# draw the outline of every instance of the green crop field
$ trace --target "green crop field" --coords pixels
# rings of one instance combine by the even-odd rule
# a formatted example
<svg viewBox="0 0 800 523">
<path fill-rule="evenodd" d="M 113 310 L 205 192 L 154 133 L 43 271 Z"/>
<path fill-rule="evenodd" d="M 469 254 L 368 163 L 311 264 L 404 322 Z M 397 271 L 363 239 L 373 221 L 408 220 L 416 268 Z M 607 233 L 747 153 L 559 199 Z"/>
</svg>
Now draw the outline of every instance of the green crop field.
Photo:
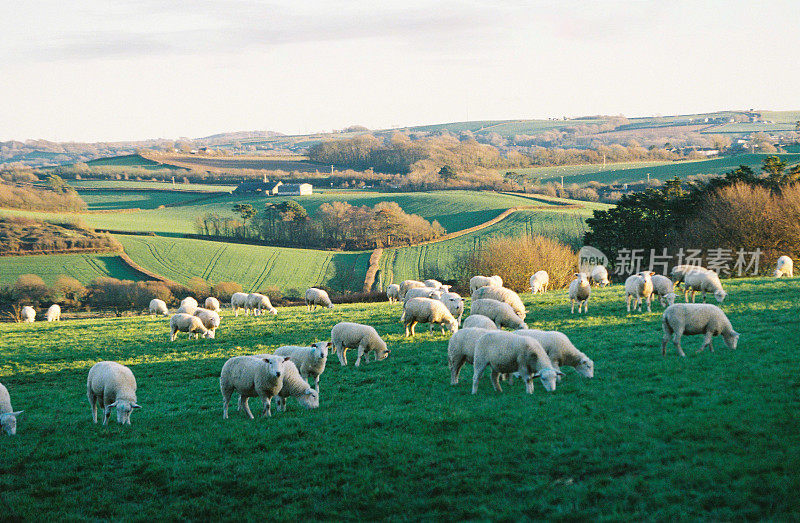
<svg viewBox="0 0 800 523">
<path fill-rule="evenodd" d="M 108 190 L 98 190 L 94 191 L 81 191 L 80 196 L 87 204 L 89 210 L 97 210 L 142 209 L 156 209 L 162 206 L 186 203 L 209 194 L 207 193 L 191 193 L 183 191 L 130 191 Z"/>
<path fill-rule="evenodd" d="M 0 285 L 11 285 L 21 274 L 35 274 L 44 279 L 46 283 L 51 284 L 61 275 L 72 276 L 85 285 L 100 277 L 106 276 L 128 280 L 141 280 L 141 275 L 126 264 L 120 257 L 113 254 L 60 254 L 53 255 L 5 256 L 0 258 Z"/>
<path fill-rule="evenodd" d="M 133 154 L 129 155 L 125 155 L 101 158 L 87 162 L 86 163 L 91 167 L 137 167 L 147 169 L 161 170 L 165 168 L 163 165 L 158 162 L 145 158 L 138 154 Z"/>
<path fill-rule="evenodd" d="M 716 352 L 695 353 L 702 341 L 699 336 L 684 337 L 685 359 L 678 358 L 671 346 L 665 358 L 660 353 L 660 312 L 625 314 L 620 285 L 594 291 L 588 315 L 571 315 L 564 290 L 525 298 L 529 327 L 560 330 L 595 361 L 595 378 L 585 380 L 568 367 L 555 392 L 546 393 L 538 382 L 529 396 L 519 382 L 495 393 L 484 375 L 476 395 L 470 395 L 472 367 L 463 368 L 459 385 L 449 385 L 446 335 L 420 328 L 416 339 L 403 338 L 399 304 L 353 304 L 310 313 L 300 308 L 281 308 L 277 316 L 233 318 L 226 310 L 215 340 L 168 340 L 167 319 L 146 316 L 27 324 L 0 324 L 0 381 L 8 387 L 14 408 L 22 411 L 16 437 L 1 436 L 4 458 L 0 464 L 0 498 L 6 520 L 298 520 L 737 520 L 792 521 L 800 516 L 796 496 L 800 478 L 800 379 L 793 371 L 797 355 L 785 341 L 796 338 L 800 280 L 755 279 L 725 282 L 731 298 L 722 306 L 741 335 L 738 350 L 730 351 L 716 338 Z M 392 352 L 386 360 L 357 368 L 340 366 L 332 354 L 321 380 L 320 408 L 306 411 L 290 398 L 287 412 L 249 421 L 233 407 L 230 420 L 222 420 L 218 376 L 223 363 L 230 356 L 268 352 L 279 346 L 328 339 L 331 326 L 342 320 L 374 325 Z M 88 369 L 101 359 L 126 363 L 137 377 L 139 410 L 132 415 L 132 426 L 92 424 L 85 386 Z M 260 401 L 250 399 L 255 413 Z"/>
<path fill-rule="evenodd" d="M 88 192 L 97 189 L 120 190 L 151 190 L 151 189 L 175 192 L 181 192 L 185 191 L 192 192 L 214 193 L 218 192 L 223 193 L 229 193 L 236 187 L 231 185 L 208 184 L 192 183 L 178 183 L 174 184 L 167 182 L 132 180 L 103 180 L 84 179 L 80 180 L 67 180 L 68 183 L 78 191 Z"/>
</svg>

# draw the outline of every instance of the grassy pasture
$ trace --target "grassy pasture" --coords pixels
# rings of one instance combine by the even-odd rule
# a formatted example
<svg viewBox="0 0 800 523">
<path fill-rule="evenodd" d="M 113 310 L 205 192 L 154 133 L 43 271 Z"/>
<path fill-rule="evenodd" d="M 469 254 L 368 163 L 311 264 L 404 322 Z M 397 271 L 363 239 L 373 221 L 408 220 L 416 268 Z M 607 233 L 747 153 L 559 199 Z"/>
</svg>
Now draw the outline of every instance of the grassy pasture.
<svg viewBox="0 0 800 523">
<path fill-rule="evenodd" d="M 130 154 L 110 157 L 100 158 L 86 162 L 91 167 L 135 167 L 154 170 L 161 170 L 165 168 L 161 163 L 148 159 L 138 154 Z"/>
<path fill-rule="evenodd" d="M 68 183 L 79 192 L 89 190 L 105 189 L 112 190 L 146 190 L 153 189 L 174 192 L 179 192 L 186 191 L 190 192 L 229 193 L 236 187 L 231 185 L 191 183 L 178 183 L 174 184 L 167 182 L 132 180 L 103 180 L 83 179 L 81 180 L 67 180 Z"/>
<path fill-rule="evenodd" d="M 156 209 L 165 205 L 184 203 L 204 196 L 204 194 L 193 193 L 182 191 L 140 191 L 99 190 L 95 191 L 81 191 L 80 196 L 87 204 L 89 211 L 128 209 Z"/>
<path fill-rule="evenodd" d="M 1 437 L 5 458 L 0 466 L 0 496 L 7 519 L 220 519 L 224 518 L 458 520 L 582 519 L 685 520 L 797 519 L 796 491 L 800 483 L 800 437 L 797 432 L 800 380 L 792 370 L 796 357 L 785 342 L 796 337 L 800 280 L 754 279 L 726 282 L 732 300 L 723 307 L 742 336 L 738 351 L 728 351 L 717 338 L 717 352 L 695 353 L 700 337 L 684 338 L 687 359 L 679 359 L 671 347 L 665 358 L 660 355 L 660 306 L 651 313 L 625 314 L 620 285 L 595 291 L 588 316 L 570 315 L 564 290 L 524 298 L 531 328 L 559 329 L 595 360 L 596 378 L 585 380 L 569 369 L 555 393 L 545 393 L 539 384 L 531 396 L 518 384 L 495 393 L 484 375 L 477 396 L 470 395 L 471 366 L 464 366 L 459 386 L 450 386 L 446 359 L 447 335 L 420 330 L 415 340 L 402 338 L 398 304 L 352 304 L 310 314 L 299 308 L 281 309 L 278 316 L 234 318 L 226 312 L 216 340 L 168 342 L 167 319 L 146 316 L 69 322 L 0 325 L 0 379 L 10 390 L 14 407 L 23 410 L 16 437 Z M 281 345 L 327 339 L 331 326 L 342 320 L 372 324 L 393 350 L 388 360 L 355 369 L 331 361 L 321 381 L 321 407 L 307 412 L 290 399 L 288 412 L 250 421 L 233 410 L 231 419 L 222 421 L 218 378 L 221 365 L 229 356 L 270 351 Z M 94 362 L 106 359 L 124 362 L 137 375 L 140 410 L 133 415 L 131 427 L 92 425 L 85 393 L 86 372 Z"/>
<path fill-rule="evenodd" d="M 46 283 L 51 284 L 61 275 L 74 277 L 82 283 L 87 284 L 100 277 L 108 276 L 120 279 L 131 280 L 141 280 L 141 275 L 125 263 L 120 257 L 113 254 L 60 254 L 52 255 L 5 256 L 0 259 L 0 285 L 12 285 L 21 274 L 35 274 L 41 277 Z"/>
</svg>

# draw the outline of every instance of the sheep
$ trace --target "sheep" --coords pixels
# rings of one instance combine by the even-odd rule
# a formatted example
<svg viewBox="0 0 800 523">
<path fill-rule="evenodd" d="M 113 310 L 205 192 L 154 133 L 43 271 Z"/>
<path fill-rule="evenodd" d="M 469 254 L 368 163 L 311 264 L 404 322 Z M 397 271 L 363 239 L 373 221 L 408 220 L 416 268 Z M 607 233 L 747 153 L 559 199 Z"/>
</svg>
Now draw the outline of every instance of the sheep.
<svg viewBox="0 0 800 523">
<path fill-rule="evenodd" d="M 149 310 L 150 314 L 160 314 L 166 317 L 169 313 L 166 303 L 162 300 L 158 299 L 152 299 L 149 304 Z"/>
<path fill-rule="evenodd" d="M 485 286 L 476 290 L 472 295 L 472 299 L 493 299 L 507 303 L 522 320 L 526 318 L 526 313 L 524 305 L 518 294 L 510 289 L 499 286 Z"/>
<path fill-rule="evenodd" d="M 444 328 L 445 323 L 453 334 L 458 330 L 458 322 L 452 315 L 446 306 L 440 301 L 428 298 L 414 298 L 405 303 L 401 320 L 404 324 L 405 328 L 405 336 L 415 336 L 415 327 L 417 323 L 430 323 L 430 330 L 433 330 L 434 324 L 438 324 Z"/>
<path fill-rule="evenodd" d="M 298 369 L 301 376 L 307 380 L 314 379 L 314 387 L 318 392 L 320 375 L 324 372 L 329 352 L 329 348 L 332 346 L 331 342 L 316 342 L 307 347 L 295 346 L 284 346 L 280 347 L 274 351 L 274 355 L 279 356 L 288 356 Z"/>
<path fill-rule="evenodd" d="M 590 276 L 593 284 L 596 284 L 600 287 L 604 287 L 609 285 L 610 281 L 608 276 L 608 272 L 605 266 L 601 265 L 596 265 L 592 270 Z"/>
<path fill-rule="evenodd" d="M 531 292 L 534 294 L 545 292 L 547 291 L 549 284 L 549 276 L 547 272 L 543 270 L 539 270 L 531 276 L 530 281 Z"/>
<path fill-rule="evenodd" d="M 277 316 L 277 310 L 272 305 L 269 299 L 266 295 L 258 293 L 252 293 L 248 295 L 246 302 L 246 312 L 252 309 L 254 317 L 262 314 L 262 307 L 272 314 Z"/>
<path fill-rule="evenodd" d="M 390 352 L 387 348 L 385 343 L 374 328 L 370 326 L 356 323 L 344 322 L 340 322 L 331 329 L 331 343 L 334 348 L 342 366 L 347 366 L 346 350 L 350 348 L 358 348 L 358 356 L 355 364 L 356 368 L 360 366 L 361 358 L 366 354 L 364 362 L 368 364 L 369 354 L 370 351 L 374 352 L 376 362 L 387 358 Z"/>
<path fill-rule="evenodd" d="M 45 317 L 46 321 L 50 322 L 55 321 L 60 321 L 61 309 L 58 304 L 52 304 L 45 313 Z"/>
<path fill-rule="evenodd" d="M 479 379 L 488 365 L 492 367 L 492 381 L 494 389 L 499 392 L 503 392 L 499 382 L 500 374 L 518 372 L 526 385 L 526 389 L 529 394 L 533 392 L 533 379 L 538 377 L 547 391 L 555 391 L 557 377 L 564 374 L 554 369 L 552 363 L 539 342 L 534 339 L 503 331 L 488 331 L 476 341 L 474 348 L 472 394 L 477 394 Z"/>
<path fill-rule="evenodd" d="M 464 308 L 464 302 L 462 297 L 457 293 L 448 291 L 441 294 L 438 298 L 433 298 L 443 302 L 450 312 L 458 321 L 459 327 L 462 323 L 462 320 Z"/>
<path fill-rule="evenodd" d="M 217 327 L 219 327 L 221 321 L 219 314 L 215 311 L 203 308 L 198 308 L 193 315 L 200 319 L 203 325 L 208 331 L 206 337 L 210 339 L 215 338 L 215 332 Z"/>
<path fill-rule="evenodd" d="M 662 355 L 666 355 L 666 347 L 670 337 L 681 358 L 686 356 L 681 347 L 681 336 L 686 335 L 705 335 L 704 342 L 698 352 L 703 350 L 707 345 L 713 351 L 712 336 L 721 335 L 727 347 L 735 351 L 740 334 L 733 330 L 731 323 L 723 311 L 714 304 L 679 303 L 671 305 L 665 309 L 662 318 L 662 326 L 664 333 L 662 341 Z"/>
<path fill-rule="evenodd" d="M 263 406 L 263 417 L 271 416 L 271 401 L 279 392 L 283 386 L 284 370 L 289 358 L 269 355 L 263 355 L 263 357 L 249 356 L 238 356 L 228 359 L 223 365 L 220 376 L 220 389 L 223 401 L 223 419 L 227 419 L 230 399 L 234 391 L 239 393 L 238 409 L 243 411 L 248 418 L 253 419 L 254 417 L 248 405 L 249 398 L 257 396 L 261 399 Z"/>
<path fill-rule="evenodd" d="M 653 289 L 653 295 L 658 296 L 660 302 L 663 307 L 674 304 L 675 303 L 676 295 L 674 291 L 674 284 L 671 279 L 665 276 L 656 274 L 651 276 L 651 278 Z"/>
<path fill-rule="evenodd" d="M 10 400 L 10 395 L 6 387 L 0 382 L 0 426 L 5 430 L 7 434 L 12 436 L 16 434 L 17 417 L 25 411 L 13 411 Z"/>
<path fill-rule="evenodd" d="M 793 260 L 788 256 L 784 255 L 779 257 L 776 263 L 776 268 L 774 272 L 774 277 L 778 278 L 784 276 L 791 278 L 793 277 Z"/>
<path fill-rule="evenodd" d="M 442 287 L 442 283 L 434 279 L 428 279 L 423 282 L 425 286 L 430 287 L 436 289 L 438 289 Z"/>
<path fill-rule="evenodd" d="M 490 277 L 482 276 L 478 275 L 471 278 L 470 281 L 470 293 L 472 294 L 478 289 L 485 286 L 503 287 L 503 281 L 501 277 L 496 275 Z"/>
<path fill-rule="evenodd" d="M 400 286 L 397 284 L 391 284 L 387 287 L 386 294 L 387 292 L 387 297 L 390 303 L 398 302 L 400 299 Z"/>
<path fill-rule="evenodd" d="M 204 303 L 204 307 L 209 310 L 217 312 L 221 311 L 220 303 L 218 299 L 214 297 L 207 297 Z"/>
<path fill-rule="evenodd" d="M 489 318 L 495 324 L 498 329 L 503 327 L 517 329 L 525 328 L 527 327 L 523 320 L 519 317 L 507 303 L 492 299 L 474 299 L 471 303 L 471 315 L 480 315 Z"/>
<path fill-rule="evenodd" d="M 34 308 L 30 306 L 24 306 L 20 312 L 20 318 L 22 322 L 27 322 L 32 323 L 35 321 L 36 313 Z"/>
<path fill-rule="evenodd" d="M 184 313 L 175 313 L 170 319 L 170 341 L 175 341 L 178 331 L 183 332 L 189 332 L 189 338 L 193 337 L 197 339 L 201 333 L 206 338 L 212 338 L 214 334 L 209 334 L 208 330 L 204 325 L 202 320 L 195 316 Z"/>
<path fill-rule="evenodd" d="M 584 309 L 583 312 L 588 313 L 588 299 L 590 298 L 591 288 L 587 275 L 581 272 L 579 273 L 575 273 L 575 278 L 569 285 L 568 293 L 571 304 L 571 313 L 574 313 L 574 305 L 577 301 L 579 305 L 579 315 L 581 312 L 581 305 Z"/>
<path fill-rule="evenodd" d="M 681 283 L 684 281 L 687 274 L 694 272 L 699 272 L 703 273 L 714 272 L 698 265 L 690 265 L 684 264 L 673 267 L 670 273 L 670 278 L 679 289 Z"/>
<path fill-rule="evenodd" d="M 406 294 L 410 288 L 417 288 L 426 287 L 425 283 L 420 281 L 414 280 L 404 280 L 400 285 L 400 295 L 401 299 L 404 299 Z"/>
<path fill-rule="evenodd" d="M 481 328 L 485 329 L 498 330 L 497 326 L 493 320 L 486 316 L 478 314 L 472 314 L 464 320 L 461 328 Z"/>
<path fill-rule="evenodd" d="M 461 369 L 465 363 L 473 364 L 474 352 L 474 348 L 477 341 L 481 336 L 490 330 L 496 330 L 493 325 L 493 329 L 475 328 L 463 328 L 452 335 L 448 343 L 448 362 L 451 373 L 451 385 L 457 385 L 459 380 L 459 376 Z"/>
<path fill-rule="evenodd" d="M 321 289 L 311 287 L 305 292 L 305 300 L 308 310 L 316 309 L 317 305 L 328 308 L 333 308 L 334 306 L 331 301 L 327 292 Z"/>
<path fill-rule="evenodd" d="M 570 366 L 575 368 L 576 372 L 588 378 L 593 378 L 594 374 L 594 363 L 588 356 L 577 349 L 565 334 L 558 331 L 526 330 L 515 331 L 515 334 L 532 338 L 537 340 L 542 346 L 550 359 L 554 369 L 558 371 L 564 366 Z M 557 381 L 561 381 L 561 376 L 559 376 Z"/>
<path fill-rule="evenodd" d="M 87 376 L 87 395 L 91 408 L 93 421 L 97 424 L 97 407 L 103 408 L 104 416 L 103 425 L 107 425 L 113 407 L 117 410 L 117 422 L 124 425 L 131 425 L 130 417 L 133 410 L 142 408 L 137 404 L 136 392 L 137 386 L 134 375 L 128 367 L 112 361 L 101 361 L 92 366 Z"/>
<path fill-rule="evenodd" d="M 277 401 L 278 411 L 286 412 L 286 399 L 291 396 L 307 409 L 314 409 L 319 407 L 319 390 L 312 389 L 307 381 L 302 378 L 297 368 L 293 362 L 291 360 L 284 362 L 284 371 L 283 384 L 278 394 Z"/>
<path fill-rule="evenodd" d="M 199 306 L 198 302 L 192 297 L 187 297 L 182 300 L 179 309 L 176 311 L 179 313 L 184 313 L 192 315 Z"/>
<path fill-rule="evenodd" d="M 239 309 L 244 309 L 246 314 L 249 315 L 249 310 L 247 307 L 247 301 L 249 294 L 241 292 L 237 292 L 231 295 L 231 306 L 233 310 L 236 317 L 238 317 Z"/>
<path fill-rule="evenodd" d="M 706 300 L 706 292 L 712 292 L 716 300 L 721 303 L 725 300 L 727 293 L 723 290 L 721 282 L 716 273 L 711 271 L 707 272 L 691 272 L 686 274 L 684 281 L 685 285 L 684 296 L 685 301 L 688 302 L 688 295 L 691 291 L 692 302 L 695 303 L 695 295 L 697 291 L 701 291 L 704 303 Z"/>
<path fill-rule="evenodd" d="M 651 303 L 653 291 L 652 276 L 656 273 L 649 271 L 644 271 L 632 275 L 627 278 L 624 285 L 626 296 L 627 312 L 631 312 L 631 300 L 634 299 L 634 310 L 641 310 L 642 302 L 646 301 L 647 307 L 647 311 L 651 313 Z"/>
<path fill-rule="evenodd" d="M 428 287 L 423 287 L 419 288 L 412 288 L 408 290 L 403 298 L 404 304 L 411 299 L 419 297 L 427 298 L 436 299 L 438 300 L 441 296 L 441 292 L 435 289 Z"/>
</svg>

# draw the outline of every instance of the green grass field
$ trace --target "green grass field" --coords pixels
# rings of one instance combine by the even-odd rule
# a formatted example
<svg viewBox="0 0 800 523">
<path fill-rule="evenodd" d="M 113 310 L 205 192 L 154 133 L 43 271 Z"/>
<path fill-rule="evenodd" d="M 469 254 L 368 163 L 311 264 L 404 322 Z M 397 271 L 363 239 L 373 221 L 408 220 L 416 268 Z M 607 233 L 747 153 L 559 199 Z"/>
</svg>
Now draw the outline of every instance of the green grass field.
<svg viewBox="0 0 800 523">
<path fill-rule="evenodd" d="M 680 359 L 671 347 L 665 358 L 660 355 L 660 307 L 649 314 L 625 314 L 620 285 L 594 292 L 588 316 L 569 315 L 565 291 L 525 297 L 531 328 L 559 329 L 595 361 L 595 378 L 585 380 L 570 369 L 554 393 L 546 393 L 538 383 L 531 396 L 518 384 L 495 393 L 484 375 L 477 395 L 470 395 L 471 366 L 465 366 L 458 386 L 450 386 L 446 359 L 447 335 L 421 330 L 414 341 L 402 338 L 398 304 L 352 304 L 310 314 L 299 308 L 281 309 L 277 317 L 233 317 L 226 312 L 215 340 L 169 342 L 166 318 L 135 317 L 48 323 L 0 325 L 0 380 L 10 389 L 13 407 L 21 411 L 17 437 L 1 437 L 5 457 L 0 467 L 0 495 L 6 520 L 138 519 L 143 520 L 275 519 L 350 520 L 797 520 L 796 492 L 800 483 L 800 379 L 792 370 L 796 357 L 787 341 L 796 338 L 800 280 L 757 279 L 726 282 L 731 298 L 723 307 L 741 334 L 738 351 L 728 351 L 717 338 L 717 352 L 695 353 L 701 342 L 697 335 L 683 339 L 688 358 Z M 290 399 L 288 412 L 250 421 L 234 410 L 231 419 L 222 420 L 218 375 L 227 357 L 273 350 L 277 346 L 325 339 L 338 320 L 373 324 L 393 351 L 387 360 L 357 368 L 338 366 L 333 355 L 321 380 L 321 408 L 307 412 Z M 131 427 L 93 425 L 85 392 L 86 375 L 93 362 L 112 359 L 129 365 L 137 377 L 140 410 L 133 414 Z"/>
<path fill-rule="evenodd" d="M 113 254 L 61 254 L 53 255 L 5 256 L 0 259 L 0 285 L 11 285 L 21 274 L 35 274 L 40 276 L 46 283 L 51 284 L 61 275 L 74 277 L 82 283 L 87 284 L 100 277 L 108 276 L 120 279 L 131 280 L 138 280 L 142 279 L 140 274 L 125 263 L 120 257 Z"/>
<path fill-rule="evenodd" d="M 133 209 L 137 208 L 145 210 L 158 208 L 165 205 L 183 204 L 207 195 L 209 193 L 194 193 L 174 191 L 130 191 L 108 190 L 98 190 L 92 191 L 80 192 L 80 196 L 87 204 L 89 211 L 106 210 Z"/>
<path fill-rule="evenodd" d="M 132 190 L 146 190 L 151 189 L 173 191 L 177 192 L 184 191 L 192 192 L 225 193 L 231 192 L 236 186 L 230 185 L 191 183 L 179 183 L 173 184 L 169 182 L 148 181 L 138 180 L 103 180 L 84 179 L 80 180 L 67 180 L 70 185 L 80 192 L 90 192 L 85 189 Z"/>
<path fill-rule="evenodd" d="M 111 157 L 99 158 L 85 163 L 91 167 L 136 167 L 155 170 L 161 170 L 165 168 L 161 163 L 145 158 L 138 154 L 132 154 L 130 155 L 123 155 Z"/>
</svg>

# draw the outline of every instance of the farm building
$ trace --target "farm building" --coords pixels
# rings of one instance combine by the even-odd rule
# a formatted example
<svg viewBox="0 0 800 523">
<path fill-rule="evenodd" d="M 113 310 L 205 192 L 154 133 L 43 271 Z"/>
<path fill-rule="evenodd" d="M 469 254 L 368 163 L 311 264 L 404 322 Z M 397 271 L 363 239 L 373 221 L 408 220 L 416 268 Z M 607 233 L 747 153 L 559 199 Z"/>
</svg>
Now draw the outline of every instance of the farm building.
<svg viewBox="0 0 800 523">
<path fill-rule="evenodd" d="M 301 184 L 283 184 L 277 188 L 277 195 L 311 195 L 313 191 L 312 185 L 308 183 L 303 183 Z"/>
<path fill-rule="evenodd" d="M 271 195 L 278 194 L 279 188 L 284 184 L 280 181 L 275 182 L 261 181 L 248 181 L 240 184 L 233 192 L 233 194 L 254 193 L 261 193 L 267 195 Z"/>
</svg>

